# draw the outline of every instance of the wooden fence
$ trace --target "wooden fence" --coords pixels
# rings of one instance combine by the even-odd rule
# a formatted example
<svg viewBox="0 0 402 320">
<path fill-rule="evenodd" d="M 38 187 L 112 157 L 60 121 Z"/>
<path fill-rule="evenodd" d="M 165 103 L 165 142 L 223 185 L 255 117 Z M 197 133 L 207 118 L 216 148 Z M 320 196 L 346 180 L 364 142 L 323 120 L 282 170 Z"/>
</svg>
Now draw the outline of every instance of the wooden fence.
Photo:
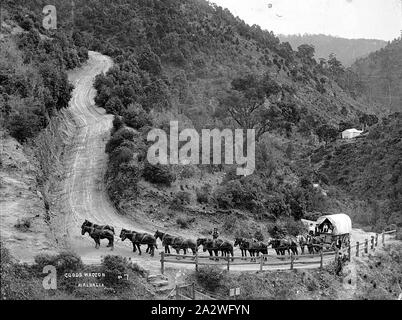
<svg viewBox="0 0 402 320">
<path fill-rule="evenodd" d="M 176 285 L 174 289 L 170 292 L 166 299 L 174 298 L 176 300 L 221 300 L 224 298 L 212 293 L 208 292 L 203 289 L 200 289 L 196 287 L 195 283 L 190 284 Z"/>
<path fill-rule="evenodd" d="M 188 264 L 195 265 L 195 271 L 200 267 L 205 265 L 223 267 L 228 270 L 235 270 L 243 266 L 239 271 L 253 271 L 276 270 L 284 270 L 288 269 L 292 270 L 296 268 L 322 268 L 327 264 L 335 260 L 340 256 L 345 257 L 350 261 L 352 255 L 352 251 L 356 250 L 355 254 L 358 258 L 362 254 L 368 254 L 369 250 L 373 250 L 378 246 L 379 236 L 381 236 L 382 245 L 385 245 L 385 236 L 396 233 L 396 229 L 395 230 L 372 236 L 370 240 L 365 238 L 365 242 L 361 244 L 358 242 L 354 245 L 338 250 L 325 252 L 324 250 L 317 254 L 309 254 L 295 255 L 292 253 L 289 255 L 261 255 L 257 257 L 241 257 L 239 256 L 229 257 L 202 255 L 197 254 L 193 255 L 186 255 L 161 253 L 161 273 L 164 274 L 165 267 L 166 263 L 179 264 Z"/>
</svg>

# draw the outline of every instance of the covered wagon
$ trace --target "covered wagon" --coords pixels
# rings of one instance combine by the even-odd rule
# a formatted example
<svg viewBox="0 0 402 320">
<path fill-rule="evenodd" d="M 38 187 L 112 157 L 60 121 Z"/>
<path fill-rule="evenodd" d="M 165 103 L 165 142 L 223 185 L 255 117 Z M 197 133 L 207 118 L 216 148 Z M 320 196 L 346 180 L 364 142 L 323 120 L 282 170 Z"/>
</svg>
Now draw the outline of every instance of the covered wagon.
<svg viewBox="0 0 402 320">
<path fill-rule="evenodd" d="M 316 223 L 316 234 L 320 237 L 323 244 L 332 248 L 339 247 L 337 248 L 346 247 L 350 244 L 350 236 L 352 229 L 352 224 L 351 220 L 349 216 L 345 214 L 335 214 L 333 215 L 326 215 L 319 218 Z"/>
</svg>

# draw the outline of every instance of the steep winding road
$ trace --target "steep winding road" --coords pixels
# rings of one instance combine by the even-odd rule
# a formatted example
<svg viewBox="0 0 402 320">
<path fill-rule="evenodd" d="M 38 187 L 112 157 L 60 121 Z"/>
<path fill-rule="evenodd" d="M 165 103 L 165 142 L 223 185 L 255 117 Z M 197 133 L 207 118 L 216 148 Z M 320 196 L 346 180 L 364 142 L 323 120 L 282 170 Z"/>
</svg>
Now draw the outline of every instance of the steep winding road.
<svg viewBox="0 0 402 320">
<path fill-rule="evenodd" d="M 81 223 L 86 219 L 98 224 L 109 224 L 115 226 L 116 234 L 120 232 L 121 228 L 133 229 L 144 232 L 149 230 L 143 230 L 141 226 L 133 225 L 133 221 L 129 221 L 117 212 L 108 199 L 104 188 L 103 179 L 107 164 L 107 155 L 105 151 L 105 144 L 109 138 L 112 125 L 113 116 L 106 114 L 104 109 L 96 107 L 94 100 L 96 92 L 93 87 L 93 83 L 96 76 L 107 71 L 113 64 L 110 58 L 95 52 L 89 52 L 89 59 L 86 65 L 69 73 L 69 80 L 75 87 L 70 104 L 70 110 L 79 124 L 78 133 L 75 137 L 72 149 L 66 161 L 68 175 L 65 181 L 65 191 L 67 195 L 64 206 L 67 212 L 64 219 L 63 226 L 65 239 L 71 248 L 80 255 L 85 263 L 99 263 L 102 256 L 112 253 L 106 246 L 107 240 L 102 240 L 100 250 L 94 249 L 94 242 L 88 235 L 82 236 L 80 230 Z M 119 242 L 117 234 L 114 254 L 130 257 L 134 262 L 141 261 L 141 265 L 147 269 L 159 269 L 159 262 L 157 257 L 152 259 L 147 255 L 139 256 L 131 252 L 131 244 L 127 239 L 125 243 Z"/>
</svg>

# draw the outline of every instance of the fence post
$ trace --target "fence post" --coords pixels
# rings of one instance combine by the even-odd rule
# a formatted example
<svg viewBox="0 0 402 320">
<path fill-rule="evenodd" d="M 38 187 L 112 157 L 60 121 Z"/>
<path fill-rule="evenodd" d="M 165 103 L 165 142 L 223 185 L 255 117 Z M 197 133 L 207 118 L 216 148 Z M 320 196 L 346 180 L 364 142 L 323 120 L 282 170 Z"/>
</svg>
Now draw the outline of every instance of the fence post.
<svg viewBox="0 0 402 320">
<path fill-rule="evenodd" d="M 382 237 L 382 245 L 385 246 L 385 234 L 383 230 Z"/>
<path fill-rule="evenodd" d="M 161 261 L 160 259 L 161 263 L 161 274 L 164 274 L 164 257 L 165 253 L 163 252 L 161 252 Z"/>
<path fill-rule="evenodd" d="M 335 249 L 335 262 L 336 262 L 339 255 L 339 250 L 337 246 Z"/>
<path fill-rule="evenodd" d="M 290 260 L 291 264 L 290 265 L 290 270 L 293 270 L 294 266 L 294 256 L 292 252 L 291 252 L 290 256 Z"/>
<path fill-rule="evenodd" d="M 378 233 L 376 233 L 375 241 L 375 245 L 377 248 L 378 244 Z"/>
<path fill-rule="evenodd" d="M 179 300 L 179 287 L 180 286 L 176 285 L 176 300 Z"/>
<path fill-rule="evenodd" d="M 348 251 L 348 260 L 350 263 L 351 259 L 351 246 L 349 242 Z"/>
<path fill-rule="evenodd" d="M 321 247 L 320 258 L 320 269 L 324 268 L 323 267 L 323 246 Z"/>
<path fill-rule="evenodd" d="M 356 243 L 356 257 L 359 257 L 359 250 L 360 244 L 358 240 Z"/>
<path fill-rule="evenodd" d="M 366 255 L 368 252 L 368 239 L 365 239 L 365 246 L 364 251 Z"/>
<path fill-rule="evenodd" d="M 374 236 L 371 236 L 371 250 L 374 250 Z"/>
<path fill-rule="evenodd" d="M 198 273 L 198 252 L 197 250 L 195 257 L 195 268 Z"/>
<path fill-rule="evenodd" d="M 229 272 L 230 268 L 230 259 L 228 255 L 227 260 L 227 269 Z"/>
<path fill-rule="evenodd" d="M 261 255 L 260 266 L 260 271 L 263 271 L 264 257 L 264 255 Z"/>
<path fill-rule="evenodd" d="M 195 300 L 195 284 L 193 281 L 192 288 L 192 299 Z"/>
</svg>

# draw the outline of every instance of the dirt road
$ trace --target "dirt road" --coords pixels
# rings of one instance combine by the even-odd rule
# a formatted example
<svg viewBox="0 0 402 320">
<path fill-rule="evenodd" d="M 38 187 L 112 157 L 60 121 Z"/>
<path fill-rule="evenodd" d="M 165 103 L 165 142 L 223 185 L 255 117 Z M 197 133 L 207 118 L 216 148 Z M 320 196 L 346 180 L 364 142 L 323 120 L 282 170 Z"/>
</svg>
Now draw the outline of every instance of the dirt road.
<svg viewBox="0 0 402 320">
<path fill-rule="evenodd" d="M 96 75 L 108 70 L 112 65 L 111 59 L 98 53 L 90 52 L 88 62 L 85 66 L 70 73 L 69 80 L 76 86 L 70 104 L 70 109 L 80 125 L 71 152 L 66 161 L 68 175 L 65 181 L 65 190 L 67 194 L 65 207 L 67 212 L 63 222 L 64 236 L 66 241 L 72 249 L 80 255 L 85 263 L 99 263 L 102 256 L 111 253 L 110 249 L 105 247 L 107 242 L 103 239 L 101 248 L 96 250 L 92 239 L 87 235 L 82 237 L 80 227 L 85 218 L 97 224 L 109 224 L 115 226 L 117 234 L 123 228 L 132 229 L 134 225 L 117 212 L 107 198 L 102 181 L 107 163 L 107 155 L 104 151 L 112 126 L 113 116 L 106 114 L 104 109 L 97 108 L 94 103 L 95 90 L 92 85 Z M 131 253 L 131 243 L 124 243 L 117 241 L 113 254 L 125 256 L 132 258 L 133 262 L 140 261 L 142 266 L 148 269 L 159 269 L 159 263 L 157 258 L 152 259 L 147 255 L 140 257 Z M 141 226 L 135 225 L 135 231 L 152 231 L 142 229 Z"/>
</svg>

